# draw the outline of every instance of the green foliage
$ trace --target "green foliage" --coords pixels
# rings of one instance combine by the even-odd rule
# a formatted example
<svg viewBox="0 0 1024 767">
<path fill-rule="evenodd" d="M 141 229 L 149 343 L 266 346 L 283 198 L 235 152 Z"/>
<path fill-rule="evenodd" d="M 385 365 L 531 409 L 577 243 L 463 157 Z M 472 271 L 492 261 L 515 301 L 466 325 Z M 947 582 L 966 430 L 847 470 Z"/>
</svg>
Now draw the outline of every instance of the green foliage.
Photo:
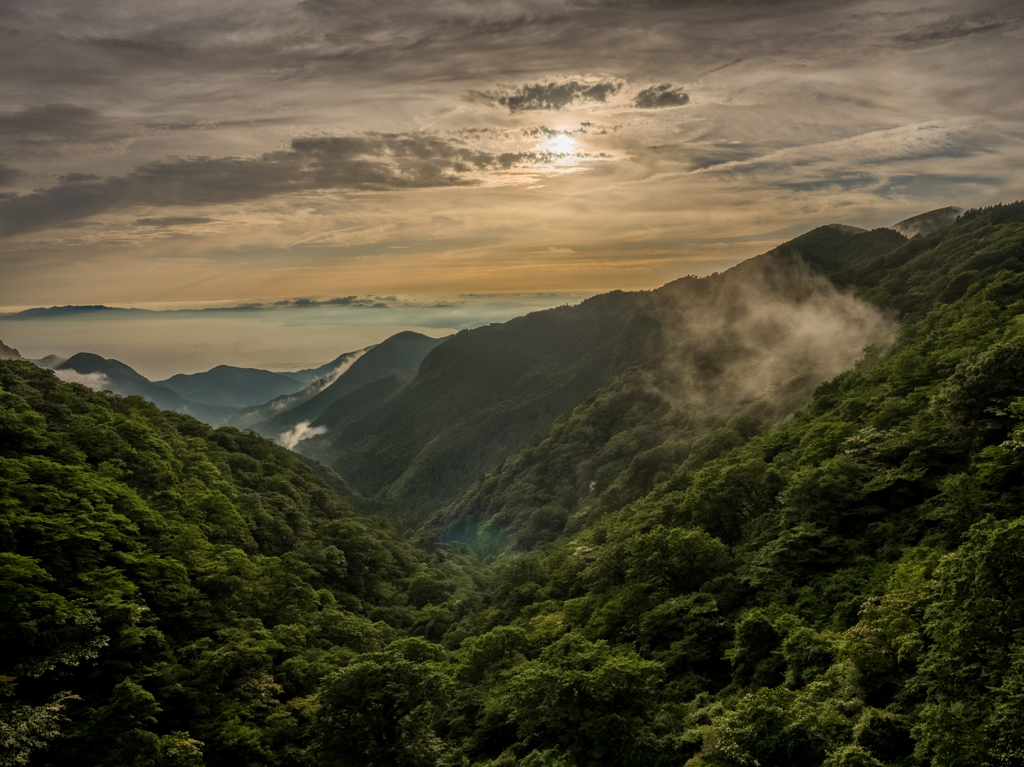
<svg viewBox="0 0 1024 767">
<path fill-rule="evenodd" d="M 648 720 L 654 705 L 652 695 L 662 671 L 660 664 L 643 660 L 626 648 L 610 648 L 604 642 L 592 643 L 576 632 L 565 635 L 544 649 L 536 660 L 520 663 L 507 673 L 509 678 L 503 696 L 510 720 L 517 725 L 519 735 L 527 747 L 564 751 L 579 766 L 606 764 L 636 765 L 651 764 L 655 758 Z"/>
<path fill-rule="evenodd" d="M 325 680 L 319 694 L 319 705 L 314 723 L 318 764 L 346 767 L 422 767 L 436 764 L 440 755 L 440 742 L 433 733 L 432 722 L 439 718 L 452 685 L 438 661 L 445 656 L 421 641 L 407 640 L 381 652 L 364 654 L 356 661 Z"/>
<path fill-rule="evenodd" d="M 800 357 L 776 388 L 743 389 L 732 374 L 760 370 L 740 347 L 713 333 L 652 343 L 651 317 L 680 296 L 740 317 L 746 308 L 716 280 L 679 280 L 642 307 L 620 293 L 553 316 L 567 334 L 552 338 L 548 319 L 524 318 L 512 332 L 482 327 L 427 358 L 424 374 L 355 425 L 348 448 L 354 477 L 382 494 L 372 503 L 413 517 L 472 485 L 421 530 L 417 550 L 378 520 L 357 517 L 332 488 L 349 493 L 342 479 L 250 433 L 208 427 L 133 398 L 116 398 L 65 383 L 25 362 L 0 361 L 0 698 L 2 764 L 276 765 L 691 765 L 822 765 L 856 767 L 1024 763 L 1024 564 L 1024 245 L 1018 207 L 966 214 L 956 225 L 906 241 L 886 231 L 857 234 L 826 226 L 765 258 L 778 267 L 757 271 L 798 307 L 810 288 L 784 277 L 794 254 L 901 319 L 898 331 L 857 365 L 812 390 Z M 463 387 L 443 392 L 453 374 L 464 374 Z M 471 363 L 485 347 L 493 367 Z"/>
<path fill-rule="evenodd" d="M 987 519 L 973 526 L 964 544 L 940 564 L 935 596 L 926 613 L 926 633 L 930 642 L 920 661 L 920 672 L 913 682 L 926 695 L 915 730 L 919 751 L 939 766 L 969 763 L 984 765 L 1006 764 L 1008 756 L 1018 760 L 1024 752 L 1024 731 L 1019 714 L 1024 656 L 1020 642 L 1024 632 L 1024 568 L 1021 561 L 1024 550 L 1024 519 L 1001 521 Z"/>
<path fill-rule="evenodd" d="M 212 429 L 186 416 L 162 412 L 137 397 L 120 398 L 59 382 L 52 374 L 25 362 L 0 361 L 0 427 L 7 438 L 0 442 L 0 637 L 4 650 L 0 671 L 13 691 L 0 716 L 13 763 L 80 763 L 122 765 L 301 764 L 310 737 L 314 697 L 321 680 L 361 653 L 377 650 L 419 620 L 419 605 L 407 604 L 409 581 L 440 584 L 428 593 L 432 602 L 454 593 L 446 578 L 421 561 L 426 558 L 379 526 L 359 519 L 297 457 L 251 433 Z"/>
</svg>

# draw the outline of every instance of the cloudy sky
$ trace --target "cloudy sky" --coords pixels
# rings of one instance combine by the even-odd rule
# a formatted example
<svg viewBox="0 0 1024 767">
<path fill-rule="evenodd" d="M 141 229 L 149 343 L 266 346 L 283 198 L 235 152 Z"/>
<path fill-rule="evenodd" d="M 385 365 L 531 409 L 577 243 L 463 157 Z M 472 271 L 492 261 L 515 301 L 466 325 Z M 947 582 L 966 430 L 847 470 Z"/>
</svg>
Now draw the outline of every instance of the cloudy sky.
<svg viewBox="0 0 1024 767">
<path fill-rule="evenodd" d="M 943 205 L 973 206 L 1024 197 L 1024 9 L 1018 1 L 588 0 L 111 0 L 3 0 L 0 17 L 0 307 L 103 303 L 134 305 L 492 291 L 595 291 L 654 287 L 679 276 L 715 272 L 817 225 L 838 221 L 873 228 Z"/>
</svg>

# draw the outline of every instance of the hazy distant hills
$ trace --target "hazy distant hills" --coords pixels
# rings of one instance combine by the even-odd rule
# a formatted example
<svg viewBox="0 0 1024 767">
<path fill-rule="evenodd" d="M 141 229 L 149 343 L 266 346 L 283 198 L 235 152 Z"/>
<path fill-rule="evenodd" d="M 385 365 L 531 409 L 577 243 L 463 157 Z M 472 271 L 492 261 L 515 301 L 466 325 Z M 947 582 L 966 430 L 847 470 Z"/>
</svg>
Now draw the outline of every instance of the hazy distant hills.
<svg viewBox="0 0 1024 767">
<path fill-rule="evenodd" d="M 409 380 L 427 353 L 443 341 L 411 332 L 402 332 L 388 339 L 381 344 L 342 354 L 322 366 L 284 373 L 222 365 L 201 373 L 176 375 L 161 381 L 150 381 L 125 363 L 90 353 L 79 353 L 66 360 L 52 354 L 31 362 L 56 371 L 62 379 L 125 396 L 140 395 L 161 408 L 191 415 L 214 426 L 230 423 L 239 428 L 260 428 L 267 436 L 277 437 L 298 423 L 312 418 L 344 399 L 340 413 L 354 414 L 357 410 L 372 407 Z M 18 351 L 0 342 L 0 359 L 24 359 Z M 87 313 L 107 307 L 55 307 L 62 312 L 81 309 Z"/>
<path fill-rule="evenodd" d="M 65 306 L 39 307 L 1 315 L 6 321 L 15 320 L 63 319 L 87 315 L 115 315 L 120 318 L 139 315 L 152 315 L 154 311 L 141 309 L 109 307 L 102 305 L 67 305 Z"/>
<path fill-rule="evenodd" d="M 152 402 L 162 409 L 183 411 L 189 404 L 186 400 L 172 390 L 155 384 L 124 363 L 89 353 L 77 353 L 54 369 L 65 380 L 86 384 L 92 388 L 111 391 L 124 396 L 136 395 L 141 396 Z"/>
<path fill-rule="evenodd" d="M 35 364 L 46 369 L 56 369 L 66 361 L 66 359 L 53 354 L 50 354 L 43 357 L 44 358 L 30 360 Z"/>
<path fill-rule="evenodd" d="M 315 395 L 253 427 L 265 436 L 276 436 L 303 422 L 315 420 L 332 405 L 357 389 L 397 374 L 416 370 L 430 351 L 442 343 L 446 339 L 435 339 L 409 330 L 390 337 L 380 344 L 369 349 L 363 354 L 335 381 Z"/>
<path fill-rule="evenodd" d="M 230 408 L 241 408 L 259 404 L 280 396 L 293 393 L 302 388 L 303 381 L 287 373 L 279 373 L 258 369 L 220 365 L 208 371 L 194 374 L 179 374 L 155 383 L 160 386 L 174 391 L 192 403 Z"/>
</svg>

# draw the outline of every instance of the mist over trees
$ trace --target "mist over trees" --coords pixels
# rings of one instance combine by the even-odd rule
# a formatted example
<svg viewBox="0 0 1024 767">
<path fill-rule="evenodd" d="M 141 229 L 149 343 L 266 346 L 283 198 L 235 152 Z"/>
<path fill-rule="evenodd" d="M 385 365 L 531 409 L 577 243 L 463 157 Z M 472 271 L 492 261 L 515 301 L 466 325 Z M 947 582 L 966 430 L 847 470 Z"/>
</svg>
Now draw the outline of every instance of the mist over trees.
<svg viewBox="0 0 1024 767">
<path fill-rule="evenodd" d="M 367 393 L 309 443 L 331 466 L 296 455 L 252 432 L 209 426 L 141 400 L 96 392 L 19 359 L 0 363 L 0 765 L 487 765 L 888 766 L 1015 765 L 1024 759 L 1020 703 L 1024 688 L 1024 521 L 1024 203 L 966 212 L 953 224 L 913 237 L 824 226 L 716 278 L 682 280 L 647 294 L 617 294 L 460 334 L 430 350 L 416 375 Z"/>
</svg>

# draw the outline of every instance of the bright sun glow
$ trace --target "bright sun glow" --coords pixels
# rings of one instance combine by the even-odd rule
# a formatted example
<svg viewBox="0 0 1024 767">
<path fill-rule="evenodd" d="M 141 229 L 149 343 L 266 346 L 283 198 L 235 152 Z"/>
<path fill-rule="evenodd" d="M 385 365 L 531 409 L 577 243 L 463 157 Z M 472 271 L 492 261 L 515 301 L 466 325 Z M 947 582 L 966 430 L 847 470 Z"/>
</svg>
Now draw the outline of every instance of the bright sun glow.
<svg viewBox="0 0 1024 767">
<path fill-rule="evenodd" d="M 546 147 L 548 151 L 554 154 L 569 154 L 574 151 L 576 142 L 570 137 L 566 135 L 558 135 L 546 142 Z"/>
</svg>

